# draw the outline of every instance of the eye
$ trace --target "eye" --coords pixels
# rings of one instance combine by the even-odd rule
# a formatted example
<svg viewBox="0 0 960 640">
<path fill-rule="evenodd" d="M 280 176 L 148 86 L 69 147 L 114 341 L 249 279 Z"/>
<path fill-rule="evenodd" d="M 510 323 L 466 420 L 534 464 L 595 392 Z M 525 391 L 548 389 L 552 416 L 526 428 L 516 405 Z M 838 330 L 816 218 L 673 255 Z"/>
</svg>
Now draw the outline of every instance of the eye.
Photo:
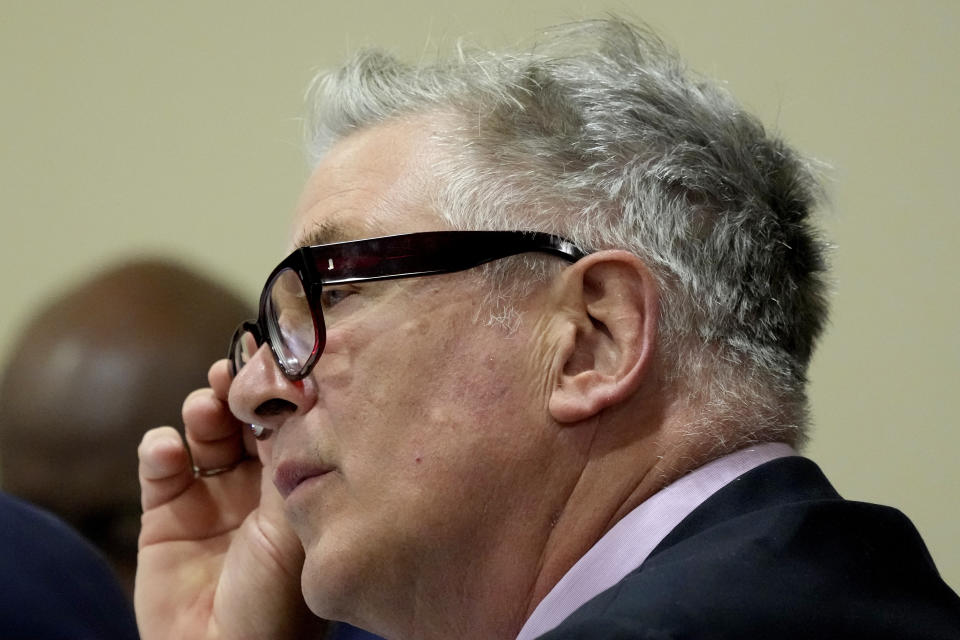
<svg viewBox="0 0 960 640">
<path fill-rule="evenodd" d="M 331 309 L 348 297 L 358 292 L 354 288 L 339 287 L 341 288 L 333 287 L 330 288 L 324 287 L 320 298 L 321 306 L 324 311 Z"/>
</svg>

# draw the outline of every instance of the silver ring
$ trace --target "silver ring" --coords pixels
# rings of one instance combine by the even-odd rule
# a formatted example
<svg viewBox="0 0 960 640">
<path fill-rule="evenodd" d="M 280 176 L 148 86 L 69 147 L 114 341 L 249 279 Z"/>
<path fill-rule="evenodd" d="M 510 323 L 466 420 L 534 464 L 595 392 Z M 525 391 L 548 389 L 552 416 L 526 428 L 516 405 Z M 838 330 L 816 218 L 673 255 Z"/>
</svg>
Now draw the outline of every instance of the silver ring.
<svg viewBox="0 0 960 640">
<path fill-rule="evenodd" d="M 235 469 L 241 462 L 238 462 L 233 464 L 215 468 L 205 469 L 199 467 L 193 464 L 193 474 L 195 478 L 205 478 L 217 476 Z"/>
<path fill-rule="evenodd" d="M 249 426 L 254 436 L 258 440 L 263 440 L 267 438 L 271 435 L 272 431 L 269 429 L 260 425 L 250 424 Z"/>
</svg>

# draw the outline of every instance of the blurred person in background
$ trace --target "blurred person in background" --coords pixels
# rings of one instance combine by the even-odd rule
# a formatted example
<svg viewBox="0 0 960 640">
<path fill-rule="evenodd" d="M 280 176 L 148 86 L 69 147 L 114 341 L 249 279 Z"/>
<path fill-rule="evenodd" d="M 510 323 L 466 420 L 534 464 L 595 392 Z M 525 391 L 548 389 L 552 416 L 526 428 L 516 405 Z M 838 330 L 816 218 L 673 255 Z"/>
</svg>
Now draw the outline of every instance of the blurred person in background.
<svg viewBox="0 0 960 640">
<path fill-rule="evenodd" d="M 142 436 L 144 420 L 178 425 L 184 395 L 203 381 L 204 364 L 223 355 L 226 348 L 224 337 L 251 309 L 223 285 L 175 262 L 158 258 L 134 260 L 111 266 L 48 302 L 27 324 L 4 367 L 0 384 L 0 476 L 4 490 L 59 515 L 89 540 L 106 556 L 128 593 L 132 595 L 141 509 L 135 462 L 130 458 Z"/>
<path fill-rule="evenodd" d="M 0 491 L 0 633 L 0 637 L 11 640 L 135 640 L 138 636 L 131 603 L 103 558 L 89 543 L 54 515 Z"/>
</svg>

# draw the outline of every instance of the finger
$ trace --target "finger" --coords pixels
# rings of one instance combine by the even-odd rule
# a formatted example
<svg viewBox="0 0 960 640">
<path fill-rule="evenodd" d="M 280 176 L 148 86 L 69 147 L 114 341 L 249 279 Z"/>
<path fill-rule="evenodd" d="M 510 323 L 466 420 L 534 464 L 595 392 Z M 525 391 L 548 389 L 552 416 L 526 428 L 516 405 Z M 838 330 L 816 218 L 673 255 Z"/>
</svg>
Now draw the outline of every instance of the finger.
<svg viewBox="0 0 960 640">
<path fill-rule="evenodd" d="M 247 457 L 242 434 L 242 425 L 230 412 L 226 402 L 217 397 L 211 387 L 194 391 L 186 399 L 183 406 L 183 416 L 187 441 L 194 464 L 201 469 L 212 469 L 235 465 Z"/>
<path fill-rule="evenodd" d="M 189 455 L 178 432 L 173 427 L 160 427 L 149 431 L 145 434 L 138 448 L 139 466 L 139 476 L 141 488 L 141 502 L 144 512 L 166 503 L 181 494 L 194 481 Z"/>
<path fill-rule="evenodd" d="M 208 372 L 208 379 L 215 396 L 222 400 L 229 410 L 228 401 L 229 389 L 233 379 L 230 369 L 230 364 L 228 360 L 222 359 L 213 364 Z M 253 431 L 245 425 L 242 430 L 244 447 L 247 455 L 254 458 L 258 457 L 257 439 L 253 436 Z"/>
<path fill-rule="evenodd" d="M 221 359 L 214 363 L 210 368 L 208 372 L 208 381 L 216 396 L 226 402 L 228 395 L 230 385 L 233 377 L 230 372 L 228 359 Z"/>
</svg>

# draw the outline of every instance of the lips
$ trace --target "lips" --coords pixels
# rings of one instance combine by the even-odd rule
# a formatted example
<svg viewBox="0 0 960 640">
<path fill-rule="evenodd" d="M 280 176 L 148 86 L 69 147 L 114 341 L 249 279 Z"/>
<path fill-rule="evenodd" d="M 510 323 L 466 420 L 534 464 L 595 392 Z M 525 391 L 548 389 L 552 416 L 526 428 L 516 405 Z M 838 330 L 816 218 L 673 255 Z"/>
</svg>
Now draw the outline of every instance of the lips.
<svg viewBox="0 0 960 640">
<path fill-rule="evenodd" d="M 333 468 L 312 462 L 286 461 L 277 465 L 274 475 L 274 484 L 285 500 L 300 484 L 310 479 L 318 477 L 330 472 Z"/>
</svg>

